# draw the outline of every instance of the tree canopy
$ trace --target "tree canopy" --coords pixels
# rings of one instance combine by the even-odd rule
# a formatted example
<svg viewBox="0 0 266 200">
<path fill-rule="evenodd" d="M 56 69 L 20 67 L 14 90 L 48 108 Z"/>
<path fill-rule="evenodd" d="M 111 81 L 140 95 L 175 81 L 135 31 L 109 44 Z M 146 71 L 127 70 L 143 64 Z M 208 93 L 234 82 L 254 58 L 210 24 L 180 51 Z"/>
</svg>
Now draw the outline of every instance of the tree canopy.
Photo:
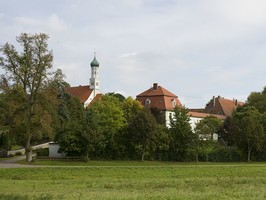
<svg viewBox="0 0 266 200">
<path fill-rule="evenodd" d="M 23 141 L 23 146 L 25 146 L 27 159 L 29 162 L 31 159 L 31 141 L 35 136 L 44 134 L 48 135 L 52 133 L 52 119 L 51 119 L 54 108 L 50 108 L 56 105 L 56 98 L 57 96 L 55 88 L 51 87 L 51 82 L 55 80 L 55 76 L 52 72 L 52 65 L 53 57 L 52 52 L 48 48 L 48 35 L 42 33 L 34 35 L 23 33 L 17 37 L 18 44 L 23 48 L 20 53 L 12 44 L 6 43 L 0 49 L 3 55 L 0 58 L 0 66 L 6 71 L 6 76 L 2 76 L 2 89 L 7 96 L 7 97 L 12 104 L 8 107 L 13 110 L 12 122 L 10 125 L 17 131 L 19 130 L 21 141 Z"/>
<path fill-rule="evenodd" d="M 261 113 L 266 112 L 266 88 L 265 86 L 262 92 L 252 92 L 248 97 L 247 101 L 247 105 L 252 106 L 253 106 Z"/>
<path fill-rule="evenodd" d="M 98 136 L 99 140 L 97 147 L 100 154 L 111 157 L 113 151 L 116 151 L 116 144 L 115 140 L 118 133 L 124 128 L 126 124 L 126 120 L 123 111 L 121 107 L 121 103 L 118 98 L 108 95 L 103 95 L 101 100 L 94 102 L 87 111 L 91 117 L 90 122 L 94 128 Z"/>
<path fill-rule="evenodd" d="M 157 125 L 156 120 L 155 118 L 147 108 L 144 108 L 139 111 L 138 112 L 131 121 L 129 125 L 129 130 L 131 134 L 131 139 L 132 143 L 134 146 L 136 151 L 139 151 L 141 156 L 141 161 L 144 161 L 145 157 L 145 153 L 146 154 L 155 146 L 154 141 L 156 140 L 155 135 L 156 137 Z"/>
<path fill-rule="evenodd" d="M 171 159 L 181 161 L 183 161 L 190 156 L 191 145 L 192 139 L 192 130 L 190 124 L 190 118 L 188 114 L 188 110 L 185 108 L 176 106 L 174 110 L 174 114 L 170 117 L 170 150 L 169 148 L 170 152 Z"/>
<path fill-rule="evenodd" d="M 197 123 L 194 132 L 195 130 L 195 137 L 194 142 L 196 150 L 196 159 L 198 162 L 198 157 L 199 153 L 201 153 L 205 156 L 205 160 L 208 161 L 208 154 L 212 151 L 214 147 L 217 143 L 218 141 L 213 139 L 215 134 L 218 135 L 218 131 L 221 129 L 223 121 L 214 116 L 208 116 L 201 120 Z"/>
<path fill-rule="evenodd" d="M 262 122 L 262 116 L 256 108 L 251 106 L 247 106 L 243 107 L 239 107 L 233 115 L 233 121 L 235 125 L 234 128 L 235 139 L 235 143 L 238 147 L 240 149 L 247 152 L 247 161 L 251 161 L 251 153 L 252 151 L 260 149 L 265 139 L 264 128 Z"/>
</svg>

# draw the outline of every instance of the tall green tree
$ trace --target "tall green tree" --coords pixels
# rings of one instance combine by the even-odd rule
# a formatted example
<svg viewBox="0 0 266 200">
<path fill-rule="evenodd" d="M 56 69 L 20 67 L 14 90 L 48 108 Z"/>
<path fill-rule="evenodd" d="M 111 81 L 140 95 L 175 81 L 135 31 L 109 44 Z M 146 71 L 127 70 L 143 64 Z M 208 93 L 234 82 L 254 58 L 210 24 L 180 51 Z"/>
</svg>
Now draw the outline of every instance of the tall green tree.
<svg viewBox="0 0 266 200">
<path fill-rule="evenodd" d="M 121 94 L 119 93 L 110 92 L 105 95 L 107 95 L 115 97 L 119 99 L 119 101 L 123 102 L 126 98 Z"/>
<path fill-rule="evenodd" d="M 3 56 L 0 57 L 0 65 L 5 71 L 7 75 L 7 80 L 11 80 L 11 89 L 15 88 L 19 94 L 16 98 L 22 98 L 23 102 L 16 108 L 23 116 L 20 120 L 20 122 L 12 121 L 15 128 L 17 123 L 21 125 L 16 126 L 21 130 L 21 135 L 25 148 L 27 161 L 31 161 L 32 157 L 31 143 L 32 139 L 36 134 L 38 135 L 45 132 L 51 132 L 51 125 L 52 121 L 49 115 L 50 115 L 42 105 L 43 101 L 48 100 L 42 98 L 47 97 L 56 96 L 55 93 L 47 95 L 45 93 L 50 89 L 49 86 L 52 74 L 52 63 L 53 57 L 52 53 L 48 48 L 48 35 L 42 33 L 32 35 L 24 33 L 17 37 L 17 41 L 22 48 L 22 52 L 18 52 L 12 44 L 7 43 L 0 47 Z"/>
<path fill-rule="evenodd" d="M 80 145 L 81 145 L 83 150 L 84 156 L 85 161 L 89 161 L 91 158 L 91 154 L 95 153 L 97 146 L 100 140 L 97 133 L 97 129 L 93 123 L 91 113 L 87 112 L 86 113 L 86 122 L 85 131 L 82 132 L 81 137 Z"/>
<path fill-rule="evenodd" d="M 135 116 L 143 107 L 139 101 L 135 100 L 131 97 L 129 97 L 125 99 L 122 104 L 122 108 L 124 113 L 125 118 L 127 122 L 131 121 Z"/>
<path fill-rule="evenodd" d="M 83 105 L 76 97 L 72 97 L 67 94 L 63 94 L 60 99 L 60 105 L 58 109 L 60 121 L 60 125 L 57 129 L 57 133 L 55 139 L 60 145 L 60 149 L 68 155 L 71 156 L 81 156 L 85 152 L 83 143 L 83 139 L 82 137 L 83 135 L 86 131 L 86 115 L 85 110 Z"/>
<path fill-rule="evenodd" d="M 235 141 L 238 148 L 247 153 L 247 162 L 251 161 L 251 155 L 252 151 L 257 150 L 259 150 L 262 146 L 265 140 L 265 136 L 262 117 L 258 110 L 254 107 L 250 106 L 246 106 L 244 107 L 239 107 L 233 115 L 233 119 L 235 124 L 234 134 L 235 132 Z"/>
<path fill-rule="evenodd" d="M 118 145 L 116 139 L 122 129 L 126 126 L 126 122 L 125 118 L 124 113 L 121 107 L 121 103 L 118 98 L 108 95 L 103 95 L 101 100 L 97 101 L 92 104 L 88 110 L 90 117 L 91 115 L 90 123 L 93 124 L 93 128 L 96 132 L 98 139 L 97 147 L 97 151 L 98 157 L 112 158 L 116 154 Z"/>
<path fill-rule="evenodd" d="M 138 113 L 143 107 L 139 101 L 135 100 L 131 97 L 127 97 L 122 103 L 122 109 L 124 113 L 124 116 L 126 121 L 126 125 L 122 131 L 121 131 L 119 136 L 117 137 L 119 146 L 119 151 L 121 155 L 119 157 L 122 159 L 136 159 L 135 149 L 135 145 L 134 144 L 131 140 L 131 133 L 129 129 L 129 125 Z"/>
<path fill-rule="evenodd" d="M 252 106 L 253 106 L 261 113 L 262 113 L 266 112 L 266 88 L 265 86 L 262 92 L 252 92 L 248 97 L 247 101 L 247 105 Z"/>
<path fill-rule="evenodd" d="M 185 108 L 176 106 L 174 110 L 174 112 L 171 118 L 170 119 L 170 130 L 169 128 L 170 134 L 170 144 L 169 149 L 170 159 L 172 160 L 179 161 L 183 161 L 187 159 L 190 156 L 191 152 L 192 136 L 193 138 L 190 122 L 190 118 L 188 114 L 188 110 Z"/>
<path fill-rule="evenodd" d="M 165 125 L 166 121 L 165 120 L 165 116 L 164 112 L 163 112 L 159 109 L 155 107 L 151 107 L 150 110 L 152 114 L 153 114 L 156 119 L 157 123 L 162 124 L 160 125 Z"/>
<path fill-rule="evenodd" d="M 218 132 L 221 128 L 223 123 L 222 120 L 221 120 L 214 116 L 209 116 L 201 120 L 197 123 L 194 131 L 195 137 L 195 141 L 194 145 L 196 154 L 196 161 L 198 161 L 199 153 L 201 153 L 205 155 L 205 160 L 208 161 L 208 155 L 213 149 L 216 143 L 217 145 L 219 141 L 215 141 L 214 138 L 214 134 L 218 134 Z"/>
<path fill-rule="evenodd" d="M 153 138 L 154 146 L 154 154 L 155 154 L 153 159 L 158 160 L 168 160 L 168 156 L 167 158 L 169 148 L 170 140 L 169 135 L 169 131 L 166 126 L 157 121 L 157 126 L 155 134 Z"/>
<path fill-rule="evenodd" d="M 131 136 L 130 138 L 136 150 L 140 152 L 141 156 L 141 161 L 144 161 L 145 157 L 145 156 L 149 151 L 153 151 L 155 146 L 154 142 L 157 130 L 157 123 L 155 118 L 151 113 L 149 109 L 143 108 L 134 117 L 131 121 L 129 125 L 129 132 Z"/>
</svg>

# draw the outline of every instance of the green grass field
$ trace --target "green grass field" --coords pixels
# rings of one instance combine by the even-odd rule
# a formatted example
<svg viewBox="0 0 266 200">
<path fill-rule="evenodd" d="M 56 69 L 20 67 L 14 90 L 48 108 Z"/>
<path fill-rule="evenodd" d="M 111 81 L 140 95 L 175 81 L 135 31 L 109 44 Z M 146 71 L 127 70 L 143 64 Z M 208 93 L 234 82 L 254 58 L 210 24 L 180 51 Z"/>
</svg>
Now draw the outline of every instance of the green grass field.
<svg viewBox="0 0 266 200">
<path fill-rule="evenodd" d="M 67 162 L 58 162 L 59 166 L 35 168 L 5 169 L 0 169 L 0 199 L 44 199 L 95 199 L 99 200 L 124 199 L 138 200 L 155 199 L 169 200 L 176 199 L 191 199 L 204 200 L 208 199 L 212 200 L 217 199 L 266 199 L 266 164 L 237 164 L 198 164 L 147 162 L 98 162 L 94 161 L 83 164 L 87 166 L 72 166 L 82 162 L 72 162 L 67 166 L 63 166 Z"/>
</svg>

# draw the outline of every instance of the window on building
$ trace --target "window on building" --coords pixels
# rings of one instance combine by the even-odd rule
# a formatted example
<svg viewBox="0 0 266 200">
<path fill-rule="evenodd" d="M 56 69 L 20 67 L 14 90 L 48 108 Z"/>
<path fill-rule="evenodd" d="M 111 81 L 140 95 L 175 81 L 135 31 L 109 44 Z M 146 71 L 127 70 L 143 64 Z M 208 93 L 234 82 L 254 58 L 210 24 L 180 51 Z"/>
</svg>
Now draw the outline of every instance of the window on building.
<svg viewBox="0 0 266 200">
<path fill-rule="evenodd" d="M 150 99 L 146 99 L 145 102 L 145 107 L 146 107 L 150 106 L 151 100 Z"/>
<path fill-rule="evenodd" d="M 172 99 L 172 106 L 175 107 L 176 107 L 176 103 L 175 99 Z"/>
</svg>

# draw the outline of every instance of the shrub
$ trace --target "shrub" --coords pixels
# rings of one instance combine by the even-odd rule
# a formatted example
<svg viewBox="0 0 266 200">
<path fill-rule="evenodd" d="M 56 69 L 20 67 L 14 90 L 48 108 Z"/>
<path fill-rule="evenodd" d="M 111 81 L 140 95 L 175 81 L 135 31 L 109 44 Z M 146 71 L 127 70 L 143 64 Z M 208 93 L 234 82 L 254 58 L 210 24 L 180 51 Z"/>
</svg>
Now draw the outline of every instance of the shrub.
<svg viewBox="0 0 266 200">
<path fill-rule="evenodd" d="M 228 147 L 220 146 L 209 154 L 209 161 L 218 162 L 237 162 L 241 161 L 242 157 L 241 151 L 238 148 L 234 147 Z"/>
<path fill-rule="evenodd" d="M 19 151 L 15 153 L 15 156 L 19 156 L 23 155 L 23 153 Z"/>
<path fill-rule="evenodd" d="M 35 151 L 38 157 L 39 156 L 49 156 L 49 149 L 47 148 L 43 149 L 36 149 Z"/>
</svg>

